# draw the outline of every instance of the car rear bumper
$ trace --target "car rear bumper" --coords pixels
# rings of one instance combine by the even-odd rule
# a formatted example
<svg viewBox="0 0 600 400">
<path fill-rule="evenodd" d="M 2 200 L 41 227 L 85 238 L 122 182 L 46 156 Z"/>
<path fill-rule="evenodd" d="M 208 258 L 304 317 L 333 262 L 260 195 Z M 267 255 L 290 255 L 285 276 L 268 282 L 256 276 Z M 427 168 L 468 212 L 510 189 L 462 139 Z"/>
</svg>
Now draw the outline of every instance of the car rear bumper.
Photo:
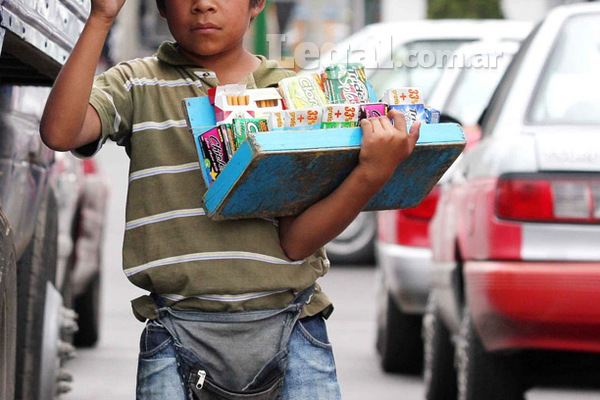
<svg viewBox="0 0 600 400">
<path fill-rule="evenodd" d="M 532 348 L 600 352 L 600 267 L 600 262 L 579 263 L 573 262 L 466 262 L 464 268 L 467 299 L 477 328 L 485 347 L 489 350 L 520 348 Z"/>
<path fill-rule="evenodd" d="M 405 246 L 377 241 L 375 246 L 377 264 L 384 276 L 385 283 L 389 291 L 402 311 L 409 313 L 424 314 L 431 283 L 432 263 L 432 257 L 430 248 Z"/>
</svg>

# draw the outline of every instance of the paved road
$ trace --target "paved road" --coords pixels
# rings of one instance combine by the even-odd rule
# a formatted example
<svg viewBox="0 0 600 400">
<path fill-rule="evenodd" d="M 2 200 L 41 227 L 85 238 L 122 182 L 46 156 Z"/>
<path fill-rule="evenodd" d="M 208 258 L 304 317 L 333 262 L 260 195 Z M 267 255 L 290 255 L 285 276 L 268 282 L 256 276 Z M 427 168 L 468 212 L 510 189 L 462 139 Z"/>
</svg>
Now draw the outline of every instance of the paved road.
<svg viewBox="0 0 600 400">
<path fill-rule="evenodd" d="M 108 143 L 98 157 L 99 165 L 110 177 L 113 186 L 106 231 L 103 282 L 102 325 L 101 338 L 96 348 L 78 350 L 77 357 L 69 362 L 68 367 L 74 374 L 73 391 L 64 396 L 64 400 L 126 400 L 135 398 L 135 379 L 138 339 L 143 325 L 133 318 L 128 301 L 143 293 L 129 283 L 121 271 L 121 245 L 124 223 L 124 205 L 128 165 L 123 149 Z M 379 368 L 374 349 L 375 276 L 372 266 L 348 267 L 334 265 L 331 271 L 320 283 L 336 305 L 336 309 L 329 322 L 329 331 L 334 347 L 338 368 L 339 378 L 345 400 L 423 400 L 423 386 L 420 378 L 383 374 Z M 585 400 L 600 399 L 600 394 L 592 392 L 534 390 L 528 394 L 527 400 Z"/>
</svg>

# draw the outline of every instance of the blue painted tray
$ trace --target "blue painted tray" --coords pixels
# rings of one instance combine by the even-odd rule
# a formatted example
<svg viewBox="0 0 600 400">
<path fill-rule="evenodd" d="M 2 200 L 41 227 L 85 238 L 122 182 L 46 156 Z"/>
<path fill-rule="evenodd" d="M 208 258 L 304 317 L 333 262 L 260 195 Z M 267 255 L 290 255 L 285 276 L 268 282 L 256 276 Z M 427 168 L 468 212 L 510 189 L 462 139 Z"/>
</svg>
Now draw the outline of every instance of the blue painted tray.
<svg viewBox="0 0 600 400">
<path fill-rule="evenodd" d="M 274 217 L 297 214 L 333 191 L 343 180 L 357 163 L 362 133 L 361 128 L 340 128 L 336 129 L 291 132 L 279 131 L 251 134 L 238 150 L 205 194 L 204 201 L 207 214 L 215 220 L 256 217 Z M 463 150 L 466 142 L 462 129 L 456 124 L 422 125 L 418 143 L 412 155 L 400 165 L 384 188 L 373 198 L 364 210 L 377 210 L 415 207 L 422 201 Z M 194 133 L 196 143 L 199 133 Z"/>
</svg>

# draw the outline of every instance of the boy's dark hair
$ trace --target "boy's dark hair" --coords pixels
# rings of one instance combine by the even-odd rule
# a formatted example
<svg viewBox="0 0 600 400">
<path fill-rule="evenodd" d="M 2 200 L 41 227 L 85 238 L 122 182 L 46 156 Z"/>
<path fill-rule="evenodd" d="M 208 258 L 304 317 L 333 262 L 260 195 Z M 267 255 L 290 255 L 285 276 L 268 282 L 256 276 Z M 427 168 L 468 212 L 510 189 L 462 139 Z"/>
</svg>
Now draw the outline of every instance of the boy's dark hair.
<svg viewBox="0 0 600 400">
<path fill-rule="evenodd" d="M 164 11 L 165 9 L 165 1 L 167 0 L 156 0 L 156 4 L 159 11 Z M 250 6 L 253 7 L 257 6 L 259 4 L 260 0 L 250 0 Z"/>
</svg>

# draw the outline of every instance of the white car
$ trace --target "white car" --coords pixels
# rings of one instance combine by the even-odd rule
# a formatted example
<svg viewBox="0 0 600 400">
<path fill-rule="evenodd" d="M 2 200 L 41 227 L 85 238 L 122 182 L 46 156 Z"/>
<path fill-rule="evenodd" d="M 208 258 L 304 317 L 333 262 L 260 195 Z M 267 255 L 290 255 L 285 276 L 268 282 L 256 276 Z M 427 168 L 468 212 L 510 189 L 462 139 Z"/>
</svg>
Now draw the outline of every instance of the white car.
<svg viewBox="0 0 600 400">
<path fill-rule="evenodd" d="M 428 233 L 430 221 L 435 212 L 440 192 L 438 184 L 419 206 L 411 209 L 382 211 L 378 212 L 378 233 L 375 246 L 379 288 L 377 307 L 377 347 L 382 368 L 389 372 L 420 372 L 422 367 L 422 350 L 421 329 L 422 317 L 425 311 L 431 283 L 433 266 Z M 463 45 L 454 52 L 454 58 L 464 60 L 468 67 L 447 66 L 432 94 L 430 104 L 442 112 L 442 120 L 456 122 L 463 125 L 467 138 L 467 147 L 471 147 L 479 139 L 480 131 L 477 122 L 505 71 L 519 47 L 519 43 L 500 41 L 482 41 Z M 503 54 L 492 65 L 477 68 L 468 65 L 478 58 L 493 58 L 497 54 Z M 440 182 L 446 180 L 453 170 L 453 165 L 442 178 Z"/>
<path fill-rule="evenodd" d="M 600 61 L 600 4 L 587 3 L 554 8 L 523 44 L 498 86 L 483 120 L 481 139 L 477 145 L 465 151 L 442 188 L 436 212 L 429 227 L 433 260 L 432 286 L 424 322 L 426 399 L 433 400 L 459 399 L 464 400 L 523 400 L 530 387 L 552 385 L 597 385 L 600 368 L 600 289 L 600 114 L 600 80 L 597 75 L 597 66 Z"/>
<path fill-rule="evenodd" d="M 302 66 L 304 73 L 314 73 L 333 63 L 359 62 L 365 65 L 367 77 L 374 87 L 376 95 L 380 98 L 385 90 L 392 87 L 418 86 L 422 88 L 426 104 L 443 71 L 443 67 L 456 48 L 465 43 L 480 40 L 492 40 L 519 41 L 527 35 L 532 26 L 530 22 L 497 20 L 422 20 L 372 24 L 352 35 L 329 51 L 321 54 L 319 59 Z M 328 257 L 335 263 L 373 263 L 374 241 L 376 234 L 376 213 L 363 213 L 343 232 L 327 245 Z"/>
</svg>

